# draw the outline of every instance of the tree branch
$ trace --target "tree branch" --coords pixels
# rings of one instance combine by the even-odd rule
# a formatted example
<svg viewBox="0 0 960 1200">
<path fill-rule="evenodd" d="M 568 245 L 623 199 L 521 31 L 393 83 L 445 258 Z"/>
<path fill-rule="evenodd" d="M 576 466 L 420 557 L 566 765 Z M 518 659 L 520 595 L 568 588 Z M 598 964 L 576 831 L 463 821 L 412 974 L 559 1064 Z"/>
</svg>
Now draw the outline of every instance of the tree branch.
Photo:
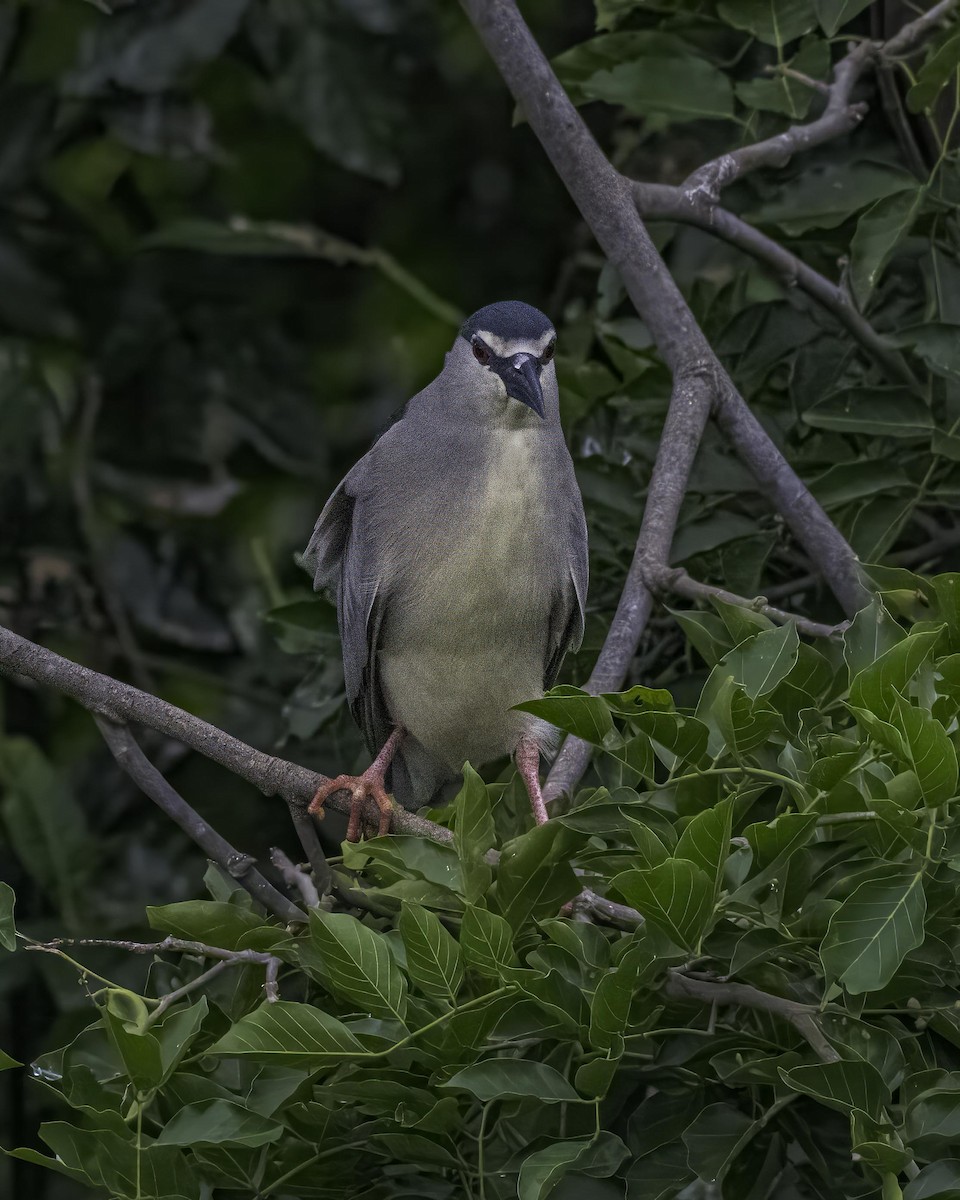
<svg viewBox="0 0 960 1200">
<path fill-rule="evenodd" d="M 694 601 L 708 601 L 713 598 L 758 612 L 781 624 L 794 623 L 799 631 L 813 637 L 829 638 L 835 636 L 847 627 L 847 621 L 833 626 L 812 621 L 807 618 L 769 605 L 765 597 L 750 599 L 731 593 L 725 589 L 698 581 L 689 576 L 682 568 L 659 567 L 649 569 L 646 575 L 646 582 L 656 596 L 671 592 Z"/>
<path fill-rule="evenodd" d="M 867 104 L 852 102 L 853 89 L 867 66 L 877 59 L 901 56 L 914 48 L 939 24 L 952 13 L 959 0 L 941 0 L 934 7 L 903 27 L 896 35 L 884 43 L 867 40 L 855 44 L 835 66 L 832 81 L 827 90 L 827 103 L 821 115 L 804 125 L 796 125 L 777 135 L 724 154 L 695 170 L 679 188 L 694 204 L 703 199 L 710 203 L 716 203 L 723 188 L 747 173 L 766 166 L 782 166 L 796 153 L 822 144 L 848 132 L 860 124 L 867 111 Z"/>
<path fill-rule="evenodd" d="M 657 453 L 635 551 L 612 623 L 585 688 L 593 694 L 620 689 L 653 607 L 654 598 L 646 580 L 651 564 L 668 562 L 674 532 L 696 454 L 709 416 L 716 380 L 707 364 L 696 364 L 675 374 L 672 395 Z M 543 791 L 545 803 L 550 804 L 562 794 L 572 793 L 587 767 L 593 750 L 587 742 L 569 735 L 564 742 L 550 770 Z"/>
<path fill-rule="evenodd" d="M 766 993 L 746 984 L 716 980 L 701 976 L 693 976 L 675 968 L 669 970 L 665 990 L 666 996 L 678 1000 L 695 1000 L 702 1003 L 748 1007 L 772 1013 L 793 1025 L 823 1062 L 839 1061 L 840 1057 L 821 1030 L 816 1020 L 818 1009 L 813 1006 Z"/>
<path fill-rule="evenodd" d="M 279 847 L 272 847 L 270 855 L 270 860 L 272 864 L 281 874 L 286 884 L 299 892 L 304 903 L 308 909 L 318 907 L 320 903 L 320 894 L 314 880 L 304 871 L 298 868 Z"/>
<path fill-rule="evenodd" d="M 157 954 L 165 952 L 178 952 L 204 958 L 211 958 L 228 965 L 258 964 L 265 967 L 264 993 L 267 1000 L 273 1002 L 279 999 L 277 980 L 282 961 L 278 956 L 252 950 L 229 950 L 199 942 L 169 936 L 158 943 L 148 943 L 111 939 L 81 938 L 59 938 L 46 942 L 31 942 L 25 948 L 29 950 L 57 953 L 62 946 L 81 946 L 118 949 L 137 954 Z M 197 985 L 199 978 L 172 994 L 178 998 Z M 213 972 L 205 972 L 203 978 L 208 979 Z M 166 997 L 161 997 L 159 1002 L 163 1007 Z"/>
<path fill-rule="evenodd" d="M 611 264 L 615 267 L 634 306 L 652 334 L 659 351 L 674 376 L 706 368 L 717 379 L 717 418 L 737 451 L 814 562 L 819 565 L 842 605 L 852 615 L 868 596 L 860 580 L 852 550 L 752 415 L 712 350 L 648 234 L 633 201 L 631 184 L 610 164 L 570 100 L 512 0 L 463 0 L 465 9 L 507 85 Z"/>
<path fill-rule="evenodd" d="M 118 724 L 134 723 L 151 728 L 186 745 L 230 770 L 269 796 L 277 796 L 305 811 L 317 788 L 327 778 L 291 762 L 260 752 L 220 729 L 153 695 L 81 666 L 0 626 L 0 673 L 19 674 L 73 698 L 93 714 Z M 452 840 L 451 832 L 402 809 L 395 814 L 394 827 L 397 831 L 416 834 L 447 842 Z M 329 807 L 344 813 L 349 811 L 349 799 L 336 795 L 329 801 Z M 370 804 L 370 817 L 375 820 L 376 807 Z"/>
<path fill-rule="evenodd" d="M 255 867 L 255 859 L 237 850 L 203 820 L 149 761 L 128 728 L 101 716 L 94 716 L 95 721 L 108 748 L 120 767 L 146 796 L 155 802 L 208 856 L 234 878 L 259 902 L 270 912 L 284 922 L 302 922 L 307 919 L 306 914 L 275 888 Z"/>
<path fill-rule="evenodd" d="M 888 374 L 913 387 L 919 386 L 903 355 L 877 331 L 854 306 L 845 290 L 807 265 L 781 245 L 724 208 L 707 203 L 699 196 L 693 197 L 681 188 L 666 185 L 634 182 L 633 194 L 641 215 L 648 220 L 668 220 L 693 226 L 712 234 L 769 267 L 788 289 L 799 288 L 833 316 Z"/>
</svg>

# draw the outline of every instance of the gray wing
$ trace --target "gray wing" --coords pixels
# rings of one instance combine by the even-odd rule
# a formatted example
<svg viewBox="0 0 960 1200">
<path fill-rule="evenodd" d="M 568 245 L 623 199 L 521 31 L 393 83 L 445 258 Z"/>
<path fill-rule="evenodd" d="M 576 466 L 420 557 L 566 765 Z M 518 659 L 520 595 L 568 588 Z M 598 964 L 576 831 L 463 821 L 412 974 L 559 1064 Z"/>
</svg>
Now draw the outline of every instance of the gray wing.
<svg viewBox="0 0 960 1200">
<path fill-rule="evenodd" d="M 390 732 L 391 724 L 376 672 L 377 653 L 386 599 L 384 586 L 374 565 L 379 561 L 367 529 L 368 505 L 364 499 L 363 477 L 367 459 L 363 459 L 345 478 L 325 505 L 303 557 L 304 565 L 313 573 L 315 590 L 328 590 L 335 595 L 342 648 L 346 693 L 351 710 L 371 751 L 375 753 Z"/>
<path fill-rule="evenodd" d="M 571 466 L 567 486 L 573 490 L 566 523 L 561 526 L 560 543 L 562 547 L 558 575 L 558 582 L 550 612 L 544 670 L 544 690 L 553 686 L 565 655 L 569 649 L 579 649 L 584 631 L 585 605 L 588 583 L 588 545 L 586 525 L 581 499 Z"/>
</svg>

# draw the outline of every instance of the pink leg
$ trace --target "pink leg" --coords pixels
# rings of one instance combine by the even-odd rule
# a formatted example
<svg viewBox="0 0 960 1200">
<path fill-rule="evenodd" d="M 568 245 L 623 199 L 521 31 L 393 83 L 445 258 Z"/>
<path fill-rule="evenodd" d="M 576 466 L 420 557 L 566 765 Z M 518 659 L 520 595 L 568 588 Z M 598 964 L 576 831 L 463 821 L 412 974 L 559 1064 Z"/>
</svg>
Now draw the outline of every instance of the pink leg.
<svg viewBox="0 0 960 1200">
<path fill-rule="evenodd" d="M 518 770 L 524 781 L 529 797 L 533 814 L 537 824 L 543 824 L 549 819 L 541 790 L 539 779 L 540 749 L 533 738 L 525 736 L 521 738 L 515 753 Z"/>
<path fill-rule="evenodd" d="M 314 815 L 322 815 L 323 806 L 330 796 L 339 791 L 348 791 L 352 797 L 346 839 L 355 843 L 359 838 L 365 803 L 368 798 L 373 800 L 380 813 L 378 837 L 389 833 L 393 804 L 385 789 L 385 774 L 405 733 L 402 728 L 397 728 L 392 733 L 370 767 L 360 776 L 341 775 L 320 786 L 307 810 Z"/>
</svg>

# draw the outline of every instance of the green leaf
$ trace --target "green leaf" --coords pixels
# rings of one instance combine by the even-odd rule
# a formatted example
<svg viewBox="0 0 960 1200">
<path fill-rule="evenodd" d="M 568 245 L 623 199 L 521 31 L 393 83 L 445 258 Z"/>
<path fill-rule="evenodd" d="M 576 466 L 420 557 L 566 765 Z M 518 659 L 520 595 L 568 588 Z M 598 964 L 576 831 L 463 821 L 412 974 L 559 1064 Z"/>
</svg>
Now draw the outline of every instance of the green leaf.
<svg viewBox="0 0 960 1200">
<path fill-rule="evenodd" d="M 340 1021 L 313 1005 L 283 1001 L 263 1005 L 234 1024 L 206 1053 L 217 1056 L 247 1058 L 255 1061 L 314 1069 L 364 1057 L 364 1047 Z"/>
<path fill-rule="evenodd" d="M 708 1105 L 699 1112 L 694 1120 L 683 1132 L 683 1141 L 687 1148 L 689 1165 L 695 1170 L 700 1178 L 722 1182 L 730 1163 L 755 1129 L 755 1123 L 745 1114 L 730 1105 L 722 1102 Z"/>
<path fill-rule="evenodd" d="M 754 109 L 779 113 L 795 121 L 805 117 L 816 95 L 815 89 L 793 75 L 780 73 L 771 78 L 763 77 L 737 82 L 735 88 L 737 98 L 746 106 Z M 823 40 L 812 38 L 805 38 L 799 52 L 787 65 L 794 71 L 811 79 L 822 80 L 826 77 L 830 64 L 829 46 Z M 742 594 L 752 594 L 752 588 Z"/>
<path fill-rule="evenodd" d="M 481 1062 L 459 1071 L 439 1087 L 459 1091 L 466 1091 L 481 1101 L 531 1098 L 546 1103 L 577 1101 L 581 1099 L 566 1079 L 554 1068 L 544 1063 L 521 1059 L 499 1058 Z"/>
<path fill-rule="evenodd" d="M 851 245 L 850 281 L 855 298 L 861 307 L 865 306 L 883 270 L 902 241 L 906 238 L 922 208 L 926 195 L 926 187 L 916 187 L 879 200 L 860 217 Z"/>
<path fill-rule="evenodd" d="M 780 627 L 760 633 L 737 646 L 721 660 L 721 665 L 729 670 L 735 681 L 742 686 L 751 700 L 774 690 L 789 673 L 798 659 L 799 640 L 795 624 L 789 622 Z"/>
<path fill-rule="evenodd" d="M 459 945 L 435 914 L 411 902 L 403 902 L 398 926 L 405 948 L 407 969 L 412 980 L 426 995 L 446 999 L 453 1003 L 463 978 L 463 967 Z"/>
<path fill-rule="evenodd" d="M 463 894 L 467 902 L 474 903 L 483 897 L 489 889 L 494 873 L 484 857 L 495 844 L 496 834 L 489 797 L 485 783 L 469 764 L 464 764 L 463 785 L 454 803 L 454 845 L 460 862 Z"/>
<path fill-rule="evenodd" d="M 722 0 L 718 6 L 718 13 L 722 20 L 735 28 L 747 31 L 766 44 L 781 47 L 813 29 L 817 21 L 813 0 Z"/>
<path fill-rule="evenodd" d="M 834 911 L 820 949 L 820 957 L 827 979 L 839 981 L 850 994 L 859 994 L 878 990 L 886 985 L 896 972 L 907 953 L 923 943 L 926 903 L 921 872 L 892 868 L 886 876 L 863 881 Z"/>
<path fill-rule="evenodd" d="M 903 748 L 902 756 L 905 763 L 913 769 L 919 781 L 924 803 L 930 807 L 936 807 L 955 797 L 957 789 L 958 775 L 958 763 L 955 749 L 943 726 L 927 712 L 911 705 L 897 693 L 894 698 L 894 717 L 898 724 Z"/>
<path fill-rule="evenodd" d="M 581 689 L 567 685 L 552 688 L 542 699 L 533 700 L 514 706 L 516 710 L 531 713 L 564 731 L 596 745 L 603 745 L 605 738 L 615 729 L 609 708 L 602 698 L 591 695 Z"/>
<path fill-rule="evenodd" d="M 223 1099 L 215 1099 L 185 1106 L 177 1111 L 157 1136 L 156 1144 L 190 1147 L 201 1145 L 238 1145 L 258 1147 L 277 1141 L 284 1133 L 283 1126 L 245 1108 L 240 1104 Z"/>
<path fill-rule="evenodd" d="M 704 119 L 732 119 L 734 115 L 734 101 L 732 85 L 725 74 L 701 58 L 670 58 L 645 56 L 595 74 L 582 84 L 584 98 L 621 106 L 633 115 L 660 118 L 668 122 L 680 122 Z"/>
<path fill-rule="evenodd" d="M 406 985 L 383 935 L 376 933 L 352 915 L 345 913 L 328 913 L 315 908 L 310 911 L 309 939 L 299 944 L 301 961 L 307 972 L 325 984 L 336 994 L 358 1005 L 361 1011 L 380 1017 L 393 1017 L 402 1022 L 406 1011 Z"/>
<path fill-rule="evenodd" d="M 960 326 L 949 324 L 930 323 L 903 330 L 898 335 L 897 342 L 911 347 L 933 372 L 948 379 L 960 378 Z"/>
<path fill-rule="evenodd" d="M 742 215 L 751 223 L 775 223 L 791 236 L 801 234 L 811 229 L 834 229 L 856 212 L 885 196 L 916 187 L 916 179 L 906 172 L 848 156 L 805 171 L 783 184 L 776 199 Z"/>
<path fill-rule="evenodd" d="M 640 982 L 656 963 L 655 954 L 647 939 L 640 935 L 634 935 L 634 940 L 615 967 L 606 972 L 599 980 L 591 1002 L 589 1041 L 591 1046 L 608 1052 L 615 1047 L 628 1029 L 632 1002 Z"/>
<path fill-rule="evenodd" d="M 810 841 L 817 826 L 818 817 L 816 813 L 784 813 L 769 823 L 760 822 L 747 827 L 743 833 L 753 852 L 753 875 L 734 892 L 734 899 L 746 899 L 782 873 L 786 864 L 794 854 Z"/>
<path fill-rule="evenodd" d="M 929 657 L 940 637 L 944 627 L 922 632 L 914 632 L 882 653 L 874 663 L 857 673 L 850 685 L 850 702 L 857 707 L 866 708 L 882 718 L 889 718 L 895 707 L 896 693 L 904 691 L 907 684 Z"/>
<path fill-rule="evenodd" d="M 18 1067 L 23 1065 L 5 1052 L 0 1049 L 0 1071 L 4 1071 Z"/>
<path fill-rule="evenodd" d="M 714 882 L 714 895 L 718 891 L 724 863 L 730 851 L 730 844 L 733 802 L 730 797 L 713 807 L 695 815 L 684 828 L 677 845 L 675 853 L 676 858 L 689 860 L 702 869 Z"/>
<path fill-rule="evenodd" d="M 194 900 L 159 906 L 147 906 L 146 913 L 151 928 L 188 940 L 200 941 L 229 950 L 243 949 L 268 950 L 280 942 L 288 940 L 289 936 L 282 927 L 270 923 L 268 918 L 238 904 L 216 901 Z"/>
<path fill-rule="evenodd" d="M 33 879 L 37 880 L 45 894 L 54 897 L 67 924 L 76 925 L 83 907 L 89 873 L 97 864 L 97 847 L 90 836 L 85 815 L 66 781 L 31 741 L 23 736 L 0 737 L 0 783 L 3 793 L 0 816 L 12 848 Z M 51 803 L 51 796 L 56 796 L 56 804 Z"/>
<path fill-rule="evenodd" d="M 956 29 L 937 47 L 917 73 L 915 82 L 908 92 L 906 99 L 907 106 L 912 113 L 919 113 L 932 107 L 940 93 L 960 66 L 960 29 Z"/>
<path fill-rule="evenodd" d="M 0 881 L 0 946 L 9 951 L 15 951 L 17 943 L 14 916 L 14 910 L 16 899 L 14 891 L 6 882 Z"/>
<path fill-rule="evenodd" d="M 103 1189 L 111 1196 L 149 1200 L 199 1200 L 200 1191 L 199 1183 L 181 1150 L 173 1146 L 146 1145 L 139 1149 L 126 1132 L 122 1135 L 111 1129 L 81 1129 L 64 1122 L 51 1122 L 41 1126 L 40 1135 L 67 1169 L 82 1172 L 93 1185 Z"/>
<path fill-rule="evenodd" d="M 780 1070 L 780 1076 L 792 1089 L 815 1098 L 829 1107 L 848 1115 L 855 1109 L 878 1117 L 884 1104 L 889 1102 L 889 1091 L 876 1069 L 865 1061 L 842 1061 L 807 1065 Z"/>
<path fill-rule="evenodd" d="M 955 1200 L 960 1191 L 960 1159 L 945 1160 L 927 1164 L 903 1189 L 903 1200 Z"/>
<path fill-rule="evenodd" d="M 818 21 L 829 37 L 833 37 L 839 29 L 871 4 L 871 0 L 814 0 Z"/>
<path fill-rule="evenodd" d="M 484 909 L 468 905 L 465 910 L 460 930 L 460 945 L 468 966 L 473 970 L 486 977 L 499 978 L 501 967 L 515 964 L 512 930 L 505 919 Z"/>
<path fill-rule="evenodd" d="M 869 605 L 859 611 L 843 634 L 843 652 L 851 682 L 860 672 L 872 667 L 875 662 L 890 649 L 904 640 L 906 635 L 881 599 L 875 598 Z"/>
<path fill-rule="evenodd" d="M 714 905 L 712 881 L 703 870 L 683 858 L 676 858 L 649 869 L 625 871 L 614 877 L 610 884 L 652 924 L 663 931 L 676 945 L 692 950 L 696 948 L 712 917 Z"/>
<path fill-rule="evenodd" d="M 927 405 L 918 397 L 905 389 L 888 388 L 884 389 L 851 388 L 835 394 L 804 411 L 803 416 L 805 423 L 813 427 L 842 432 L 851 432 L 903 439 L 927 439 L 933 427 L 933 418 Z"/>
<path fill-rule="evenodd" d="M 960 573 L 951 572 L 939 574 L 931 580 L 940 618 L 947 622 L 951 645 L 955 648 L 960 648 Z"/>
<path fill-rule="evenodd" d="M 626 692 L 614 693 L 603 693 L 601 697 L 613 712 L 630 717 L 652 710 L 668 712 L 674 710 L 675 706 L 671 693 L 665 689 L 654 689 L 640 685 L 635 685 Z"/>
<path fill-rule="evenodd" d="M 695 51 L 680 38 L 672 34 L 655 30 L 635 30 L 602 35 L 578 44 L 554 58 L 551 63 L 571 101 L 578 106 L 586 101 L 582 86 L 597 73 L 640 58 L 662 55 L 673 58 L 696 57 Z"/>
<path fill-rule="evenodd" d="M 524 1159 L 520 1169 L 517 1193 L 519 1200 L 544 1200 L 564 1177 L 574 1173 L 577 1177 L 608 1178 L 615 1173 L 628 1155 L 627 1148 L 619 1137 L 602 1129 L 591 1139 L 573 1139 L 557 1142 L 533 1153 Z M 578 1191 L 588 1200 L 591 1193 L 580 1184 Z"/>
<path fill-rule="evenodd" d="M 395 151 L 397 138 L 394 106 L 387 101 L 380 90 L 364 78 L 363 62 L 356 39 L 337 35 L 335 23 L 318 20 L 298 22 L 291 56 L 287 58 L 282 71 L 272 78 L 276 95 L 284 111 L 299 124 L 312 145 L 346 169 L 388 184 L 396 184 L 400 171 Z"/>
<path fill-rule="evenodd" d="M 543 916 L 554 915 L 564 903 L 577 894 L 580 888 L 569 861 L 568 849 L 574 836 L 562 823 L 550 821 L 509 842 L 503 847 L 497 874 L 496 899 L 501 912 L 513 929 L 519 931 L 526 922 Z"/>
</svg>

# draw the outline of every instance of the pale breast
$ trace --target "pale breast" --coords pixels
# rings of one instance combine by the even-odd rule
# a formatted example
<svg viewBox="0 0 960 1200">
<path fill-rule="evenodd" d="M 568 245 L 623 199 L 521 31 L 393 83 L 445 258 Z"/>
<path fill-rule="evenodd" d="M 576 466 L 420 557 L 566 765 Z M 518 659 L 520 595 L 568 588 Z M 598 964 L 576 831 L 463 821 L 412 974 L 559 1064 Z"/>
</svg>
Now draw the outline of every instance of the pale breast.
<svg viewBox="0 0 960 1200">
<path fill-rule="evenodd" d="M 513 750 L 525 719 L 510 707 L 541 693 L 550 598 L 541 563 L 545 500 L 536 443 L 529 432 L 507 431 L 497 435 L 486 474 L 468 506 L 451 505 L 450 516 L 458 525 L 442 538 L 446 552 L 423 573 L 402 604 L 394 606 L 381 656 L 382 676 L 393 717 L 405 725 L 426 747 L 457 770 L 466 757 L 477 764 Z"/>
</svg>

